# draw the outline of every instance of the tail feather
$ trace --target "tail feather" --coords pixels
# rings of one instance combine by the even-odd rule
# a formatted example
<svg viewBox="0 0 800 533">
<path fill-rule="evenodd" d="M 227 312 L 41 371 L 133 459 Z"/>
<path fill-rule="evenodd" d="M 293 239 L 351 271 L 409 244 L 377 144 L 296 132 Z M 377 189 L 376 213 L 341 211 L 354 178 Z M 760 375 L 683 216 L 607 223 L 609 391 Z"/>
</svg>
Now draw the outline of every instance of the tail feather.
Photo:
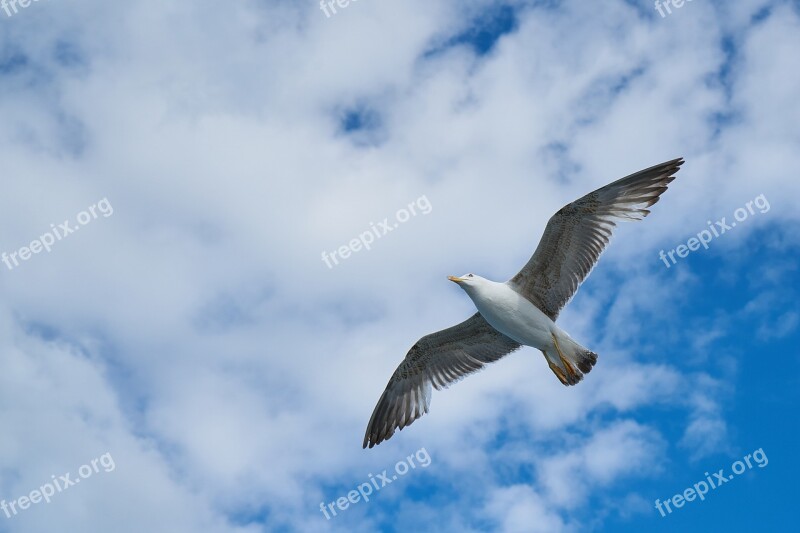
<svg viewBox="0 0 800 533">
<path fill-rule="evenodd" d="M 579 355 L 578 367 L 584 374 L 588 374 L 596 363 L 598 358 L 597 354 L 587 349 L 580 352 Z"/>
</svg>

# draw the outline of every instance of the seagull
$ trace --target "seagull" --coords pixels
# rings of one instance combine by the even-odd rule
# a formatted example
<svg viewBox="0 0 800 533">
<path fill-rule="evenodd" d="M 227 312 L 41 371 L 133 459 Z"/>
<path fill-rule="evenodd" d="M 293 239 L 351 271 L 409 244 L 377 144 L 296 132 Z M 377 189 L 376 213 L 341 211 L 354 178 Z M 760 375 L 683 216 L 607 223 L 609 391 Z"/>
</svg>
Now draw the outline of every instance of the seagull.
<svg viewBox="0 0 800 533">
<path fill-rule="evenodd" d="M 460 286 L 472 300 L 478 312 L 460 324 L 422 337 L 411 348 L 391 377 L 370 418 L 362 446 L 371 448 L 392 437 L 396 429 L 401 430 L 428 412 L 433 388 L 441 390 L 526 345 L 541 350 L 551 370 L 562 384 L 569 386 L 578 384 L 597 362 L 597 354 L 579 344 L 554 322 L 595 265 L 608 243 L 617 220 L 641 220 L 650 213 L 648 208 L 657 202 L 683 163 L 682 157 L 640 171 L 606 185 L 563 207 L 550 218 L 535 252 L 519 273 L 505 283 L 492 281 L 471 273 L 447 278 Z"/>
</svg>

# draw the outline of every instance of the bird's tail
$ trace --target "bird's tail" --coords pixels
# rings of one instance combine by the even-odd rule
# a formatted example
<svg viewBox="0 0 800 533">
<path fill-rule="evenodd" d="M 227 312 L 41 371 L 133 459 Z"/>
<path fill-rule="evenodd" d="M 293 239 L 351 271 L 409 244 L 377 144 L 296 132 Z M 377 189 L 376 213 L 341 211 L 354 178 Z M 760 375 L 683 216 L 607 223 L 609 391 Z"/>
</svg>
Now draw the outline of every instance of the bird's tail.
<svg viewBox="0 0 800 533">
<path fill-rule="evenodd" d="M 579 344 L 562 331 L 551 333 L 553 342 L 549 347 L 542 351 L 552 371 L 563 384 L 567 386 L 574 385 L 581 381 L 584 375 L 589 373 L 598 360 L 597 354 Z"/>
</svg>

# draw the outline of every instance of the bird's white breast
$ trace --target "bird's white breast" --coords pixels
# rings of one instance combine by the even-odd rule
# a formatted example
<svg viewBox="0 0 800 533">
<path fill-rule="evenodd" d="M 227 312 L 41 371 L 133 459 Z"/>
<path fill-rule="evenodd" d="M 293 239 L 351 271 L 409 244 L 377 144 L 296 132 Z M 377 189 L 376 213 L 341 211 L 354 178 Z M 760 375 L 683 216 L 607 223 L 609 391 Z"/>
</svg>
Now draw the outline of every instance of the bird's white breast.
<svg viewBox="0 0 800 533">
<path fill-rule="evenodd" d="M 467 292 L 475 304 L 478 310 L 490 325 L 502 333 L 520 343 L 541 349 L 552 344 L 551 333 L 557 329 L 554 322 L 526 298 L 509 287 L 504 283 L 488 282 Z"/>
</svg>

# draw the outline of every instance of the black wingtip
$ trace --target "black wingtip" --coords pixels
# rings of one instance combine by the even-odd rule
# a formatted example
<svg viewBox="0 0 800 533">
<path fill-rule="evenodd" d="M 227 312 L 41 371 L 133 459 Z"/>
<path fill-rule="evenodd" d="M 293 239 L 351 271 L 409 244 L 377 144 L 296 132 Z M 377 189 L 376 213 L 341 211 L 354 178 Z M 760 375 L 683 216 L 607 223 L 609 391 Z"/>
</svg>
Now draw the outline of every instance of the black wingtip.
<svg viewBox="0 0 800 533">
<path fill-rule="evenodd" d="M 367 449 L 367 448 L 371 449 L 382 442 L 387 439 L 381 437 L 377 435 L 368 435 L 365 439 L 362 445 L 362 449 Z"/>
<path fill-rule="evenodd" d="M 685 161 L 683 157 L 679 157 L 677 158 L 672 160 L 666 163 L 665 162 L 665 166 L 669 165 L 670 166 L 679 167 L 676 170 L 685 163 Z"/>
<path fill-rule="evenodd" d="M 673 159 L 654 166 L 650 170 L 654 170 L 658 168 L 669 169 L 674 167 L 676 172 L 682 164 L 686 163 L 683 157 L 679 157 L 674 159 Z"/>
<path fill-rule="evenodd" d="M 380 444 L 384 439 L 379 435 L 372 433 L 368 432 L 365 436 L 362 446 L 362 449 L 372 448 L 378 444 Z"/>
</svg>

